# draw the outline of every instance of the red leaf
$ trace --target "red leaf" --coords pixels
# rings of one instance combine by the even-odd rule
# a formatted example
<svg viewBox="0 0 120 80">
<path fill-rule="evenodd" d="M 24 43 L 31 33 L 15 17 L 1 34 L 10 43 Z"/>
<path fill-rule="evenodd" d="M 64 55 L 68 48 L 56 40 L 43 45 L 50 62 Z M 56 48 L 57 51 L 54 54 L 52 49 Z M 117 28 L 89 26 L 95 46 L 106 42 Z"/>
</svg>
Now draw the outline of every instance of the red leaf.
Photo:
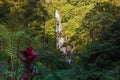
<svg viewBox="0 0 120 80">
<path fill-rule="evenodd" d="M 7 77 L 7 74 L 3 74 L 2 77 L 5 78 Z"/>
<path fill-rule="evenodd" d="M 23 80 L 28 80 L 28 77 L 24 75 L 22 77 Z"/>
</svg>

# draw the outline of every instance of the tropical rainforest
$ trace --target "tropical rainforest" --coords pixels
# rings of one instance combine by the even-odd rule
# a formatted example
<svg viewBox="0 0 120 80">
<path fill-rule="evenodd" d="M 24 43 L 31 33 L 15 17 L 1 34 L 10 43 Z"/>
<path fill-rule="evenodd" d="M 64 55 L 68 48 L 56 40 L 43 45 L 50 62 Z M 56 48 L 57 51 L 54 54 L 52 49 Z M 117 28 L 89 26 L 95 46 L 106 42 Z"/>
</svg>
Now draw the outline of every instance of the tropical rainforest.
<svg viewBox="0 0 120 80">
<path fill-rule="evenodd" d="M 0 80 L 120 80 L 120 0 L 0 0 Z M 60 14 L 62 28 L 64 32 L 63 36 L 67 36 L 67 42 L 63 45 L 70 45 L 68 44 L 74 45 L 74 51 L 70 56 L 71 62 L 67 63 L 65 60 L 65 55 L 61 54 L 60 50 L 56 48 L 56 37 L 55 28 L 56 24 L 55 13 L 56 10 L 58 10 Z"/>
</svg>

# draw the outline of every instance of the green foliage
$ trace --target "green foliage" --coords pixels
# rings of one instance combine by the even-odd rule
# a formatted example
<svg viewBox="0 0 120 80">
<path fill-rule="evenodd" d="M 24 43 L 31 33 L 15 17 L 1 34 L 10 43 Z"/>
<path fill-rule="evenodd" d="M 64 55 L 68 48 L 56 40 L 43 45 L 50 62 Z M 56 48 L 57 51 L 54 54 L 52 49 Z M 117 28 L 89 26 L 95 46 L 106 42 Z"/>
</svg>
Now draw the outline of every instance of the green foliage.
<svg viewBox="0 0 120 80">
<path fill-rule="evenodd" d="M 17 64 L 19 63 L 17 54 L 19 50 L 22 50 L 29 46 L 33 46 L 38 53 L 40 53 L 40 55 L 35 66 L 39 67 L 35 70 L 41 73 L 41 76 L 37 76 L 35 80 L 40 80 L 38 79 L 45 80 L 118 80 L 120 79 L 119 75 L 120 67 L 120 42 L 119 44 L 120 38 L 120 13 L 119 0 L 63 0 L 22 0 L 24 1 L 18 0 L 1 0 L 0 3 L 0 60 L 2 61 L 6 61 L 7 63 L 8 56 L 12 56 L 13 65 L 17 66 L 19 65 L 19 68 L 15 67 L 17 73 L 17 69 L 20 75 L 21 73 L 20 68 L 24 69 L 23 65 L 21 65 Z M 56 9 L 60 11 L 62 26 L 66 36 L 68 37 L 69 42 L 75 45 L 75 51 L 76 53 L 74 57 L 72 55 L 72 64 L 68 64 L 64 63 L 61 59 L 63 59 L 59 56 L 59 52 L 55 47 L 55 22 L 54 13 Z M 48 40 L 48 47 L 44 47 L 43 39 L 45 35 L 47 36 Z M 16 73 L 11 72 L 11 75 Z M 46 34 L 44 34 L 45 32 L 46 30 Z M 7 65 L 8 67 L 11 65 Z M 5 72 L 7 71 L 2 71 Z"/>
</svg>

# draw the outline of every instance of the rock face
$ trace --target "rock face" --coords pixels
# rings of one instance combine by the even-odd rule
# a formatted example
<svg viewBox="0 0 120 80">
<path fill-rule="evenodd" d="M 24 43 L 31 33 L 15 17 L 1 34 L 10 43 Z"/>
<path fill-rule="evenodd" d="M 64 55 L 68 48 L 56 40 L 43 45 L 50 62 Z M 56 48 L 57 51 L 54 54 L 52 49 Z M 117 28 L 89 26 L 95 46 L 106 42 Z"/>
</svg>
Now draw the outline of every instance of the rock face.
<svg viewBox="0 0 120 80">
<path fill-rule="evenodd" d="M 61 21 L 61 19 L 60 14 L 58 10 L 55 11 L 56 27 L 55 31 L 56 33 L 56 48 L 60 50 L 60 54 L 64 57 L 64 60 L 65 62 L 70 64 L 72 60 L 71 61 L 71 57 L 73 53 L 74 47 L 72 45 L 68 44 L 69 45 L 65 45 L 65 42 L 67 44 L 68 40 L 67 42 L 67 36 L 64 36 L 64 32 L 62 28 Z"/>
</svg>

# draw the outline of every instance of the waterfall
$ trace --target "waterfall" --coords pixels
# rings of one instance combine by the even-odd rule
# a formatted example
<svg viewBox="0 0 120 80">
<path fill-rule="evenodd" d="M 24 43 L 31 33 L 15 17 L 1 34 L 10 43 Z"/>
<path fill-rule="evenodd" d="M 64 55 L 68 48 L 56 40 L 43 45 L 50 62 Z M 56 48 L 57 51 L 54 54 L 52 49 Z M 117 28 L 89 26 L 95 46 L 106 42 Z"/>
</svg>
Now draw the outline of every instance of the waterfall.
<svg viewBox="0 0 120 80">
<path fill-rule="evenodd" d="M 56 27 L 55 31 L 56 33 L 56 48 L 60 50 L 61 53 L 60 54 L 64 57 L 64 61 L 69 64 L 71 63 L 71 57 L 73 53 L 74 48 L 73 47 L 71 44 L 65 45 L 64 45 L 67 41 L 67 36 L 64 36 L 64 34 L 61 23 L 61 19 L 60 14 L 58 10 L 55 11 Z"/>
<path fill-rule="evenodd" d="M 58 10 L 55 11 L 56 24 L 56 31 L 55 29 L 56 35 L 56 48 L 60 49 L 63 45 L 64 43 L 64 38 L 60 36 L 64 35 L 63 34 L 63 32 L 61 24 L 61 20 L 60 13 L 59 14 Z"/>
</svg>

